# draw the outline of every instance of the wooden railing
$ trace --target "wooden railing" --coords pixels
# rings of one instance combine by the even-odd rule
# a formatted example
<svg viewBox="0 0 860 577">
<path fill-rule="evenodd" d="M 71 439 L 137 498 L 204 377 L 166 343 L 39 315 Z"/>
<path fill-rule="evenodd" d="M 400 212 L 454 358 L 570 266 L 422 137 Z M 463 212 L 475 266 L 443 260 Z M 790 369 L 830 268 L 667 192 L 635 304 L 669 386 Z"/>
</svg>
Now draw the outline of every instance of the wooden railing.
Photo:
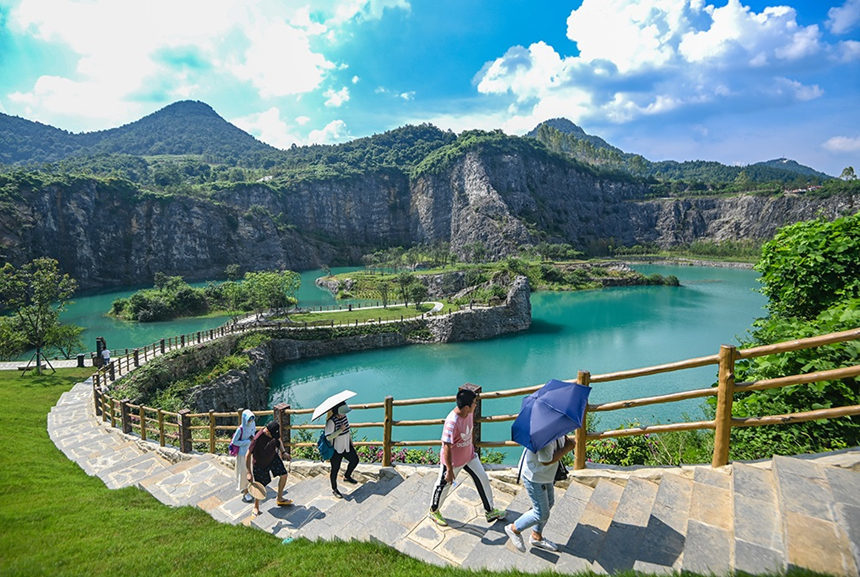
<svg viewBox="0 0 860 577">
<path fill-rule="evenodd" d="M 661 395 L 591 404 L 587 406 L 587 413 L 595 413 L 716 396 L 716 414 L 714 420 L 683 422 L 592 432 L 581 428 L 576 431 L 575 469 L 585 469 L 587 441 L 617 437 L 712 428 L 715 436 L 712 467 L 728 464 L 730 428 L 773 425 L 860 415 L 860 404 L 796 413 L 745 418 L 732 418 L 732 405 L 735 393 L 857 377 L 860 373 L 860 365 L 745 383 L 735 383 L 735 365 L 736 361 L 860 339 L 860 328 L 841 332 L 746 349 L 723 344 L 717 354 L 632 370 L 592 375 L 587 371 L 579 371 L 577 378 L 569 381 L 594 387 L 601 383 L 625 380 L 713 365 L 718 367 L 718 385 Z M 98 385 L 123 374 L 122 367 L 128 372 L 154 356 L 164 354 L 172 348 L 187 346 L 233 333 L 253 330 L 252 326 L 231 325 L 194 335 L 162 340 L 147 353 L 148 347 L 116 361 L 94 375 L 94 395 L 97 414 L 126 433 L 136 433 L 145 439 L 157 439 L 160 445 L 175 445 L 182 451 L 225 452 L 233 431 L 241 421 L 241 410 L 227 413 L 193 413 L 186 409 L 176 413 L 137 405 L 113 398 Z M 383 447 L 382 464 L 388 466 L 392 461 L 392 449 L 396 447 L 439 446 L 439 439 L 411 440 L 396 440 L 395 429 L 443 424 L 444 418 L 409 420 L 395 418 L 395 407 L 435 404 L 451 405 L 457 397 L 451 396 L 396 400 L 390 395 L 381 402 L 351 405 L 354 410 L 383 410 L 383 421 L 350 422 L 352 428 L 382 428 L 382 440 L 360 441 L 354 444 Z M 513 441 L 506 439 L 485 440 L 481 433 L 481 424 L 514 421 L 516 414 L 484 414 L 486 403 L 499 399 L 525 396 L 539 389 L 542 385 L 499 391 L 482 391 L 481 387 L 468 383 L 461 386 L 479 393 L 475 414 L 474 441 L 479 450 L 483 448 L 517 446 Z M 254 411 L 258 419 L 272 417 L 280 423 L 284 444 L 293 447 L 315 446 L 315 442 L 292 442 L 292 431 L 319 430 L 325 425 L 294 422 L 293 417 L 309 415 L 313 408 L 294 409 L 282 402 L 270 410 Z M 206 437 L 194 433 L 205 430 Z"/>
</svg>

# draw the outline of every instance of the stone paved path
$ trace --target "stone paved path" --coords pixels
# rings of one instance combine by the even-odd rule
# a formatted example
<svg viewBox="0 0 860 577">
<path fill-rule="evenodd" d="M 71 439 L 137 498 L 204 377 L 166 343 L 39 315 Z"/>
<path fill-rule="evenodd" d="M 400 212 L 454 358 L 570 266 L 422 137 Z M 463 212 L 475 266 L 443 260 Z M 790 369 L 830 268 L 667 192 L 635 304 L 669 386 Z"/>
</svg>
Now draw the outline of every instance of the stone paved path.
<svg viewBox="0 0 860 577">
<path fill-rule="evenodd" d="M 510 547 L 501 522 L 486 523 L 475 489 L 464 475 L 442 509 L 451 526 L 441 529 L 425 517 L 436 468 L 358 466 L 359 485 L 339 484 L 346 498 L 336 500 L 329 491 L 327 464 L 293 462 L 286 493 L 297 504 L 277 508 L 273 481 L 259 516 L 251 516 L 251 505 L 243 502 L 235 490 L 231 457 L 200 454 L 187 455 L 109 428 L 94 417 L 90 383 L 80 383 L 62 396 L 47 418 L 49 435 L 58 448 L 86 472 L 101 478 L 110 489 L 136 485 L 169 506 L 197 506 L 220 522 L 251 525 L 281 538 L 374 540 L 389 545 L 406 554 L 434 564 L 500 570 L 615 573 L 632 569 L 652 573 L 692 572 L 720 574 L 742 571 L 752 574 L 781 572 L 797 566 L 835 575 L 857 576 L 860 565 L 860 449 L 801 458 L 779 457 L 761 463 L 736 463 L 716 470 L 706 466 L 656 469 L 591 469 L 577 473 L 567 487 L 556 489 L 556 504 L 544 535 L 562 546 L 558 554 L 533 549 L 521 554 Z M 497 506 L 507 508 L 510 521 L 530 507 L 522 487 L 514 484 L 510 468 L 490 471 Z"/>
</svg>

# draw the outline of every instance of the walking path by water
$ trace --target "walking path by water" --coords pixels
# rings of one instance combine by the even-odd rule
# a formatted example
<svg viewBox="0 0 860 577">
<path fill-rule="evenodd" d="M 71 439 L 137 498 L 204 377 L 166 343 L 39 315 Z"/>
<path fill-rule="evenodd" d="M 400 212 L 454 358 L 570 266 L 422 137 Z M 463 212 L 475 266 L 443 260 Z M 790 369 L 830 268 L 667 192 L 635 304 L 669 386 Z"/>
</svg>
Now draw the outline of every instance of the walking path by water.
<svg viewBox="0 0 860 577">
<path fill-rule="evenodd" d="M 724 574 L 742 571 L 752 574 L 777 573 L 796 566 L 834 575 L 857 576 L 860 565 L 860 449 L 797 458 L 779 457 L 761 463 L 736 463 L 716 470 L 706 466 L 654 469 L 592 469 L 574 472 L 568 486 L 559 488 L 545 536 L 561 545 L 558 554 L 534 549 L 522 554 L 509 547 L 502 522 L 485 523 L 478 495 L 469 482 L 459 483 L 442 509 L 451 526 L 439 528 L 426 517 L 436 467 L 360 465 L 356 475 L 362 482 L 356 486 L 340 485 L 347 497 L 339 501 L 330 495 L 327 464 L 303 461 L 292 464 L 286 495 L 297 503 L 289 507 L 275 507 L 274 480 L 258 516 L 251 516 L 251 505 L 243 502 L 235 489 L 233 458 L 208 454 L 184 454 L 108 427 L 95 417 L 90 380 L 63 394 L 46 419 L 48 432 L 55 445 L 89 475 L 97 475 L 110 489 L 133 486 L 146 490 L 167 506 L 198 506 L 220 522 L 255 526 L 289 542 L 291 538 L 372 540 L 385 543 L 408 555 L 439 565 L 502 570 L 615 573 L 632 569 L 652 573 L 690 572 Z M 490 471 L 498 508 L 507 508 L 509 522 L 530 507 L 523 487 L 513 483 L 513 470 L 500 467 Z"/>
</svg>

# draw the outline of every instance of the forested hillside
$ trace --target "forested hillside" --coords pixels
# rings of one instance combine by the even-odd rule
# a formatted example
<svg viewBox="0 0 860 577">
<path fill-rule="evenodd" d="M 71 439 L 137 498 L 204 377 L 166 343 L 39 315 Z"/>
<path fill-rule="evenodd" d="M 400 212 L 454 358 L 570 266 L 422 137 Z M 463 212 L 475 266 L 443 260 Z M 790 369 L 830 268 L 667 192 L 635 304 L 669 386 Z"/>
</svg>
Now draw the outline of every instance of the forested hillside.
<svg viewBox="0 0 860 577">
<path fill-rule="evenodd" d="M 655 193 L 684 192 L 691 194 L 718 191 L 743 191 L 753 189 L 769 189 L 775 191 L 784 188 L 796 189 L 821 184 L 833 177 L 787 159 L 777 159 L 744 166 L 730 166 L 712 161 L 666 161 L 652 162 L 637 154 L 626 153 L 595 136 L 586 134 L 582 129 L 566 119 L 555 119 L 542 123 L 527 135 L 543 143 L 551 150 L 585 163 L 625 172 L 634 176 L 647 179 L 653 186 Z"/>
</svg>

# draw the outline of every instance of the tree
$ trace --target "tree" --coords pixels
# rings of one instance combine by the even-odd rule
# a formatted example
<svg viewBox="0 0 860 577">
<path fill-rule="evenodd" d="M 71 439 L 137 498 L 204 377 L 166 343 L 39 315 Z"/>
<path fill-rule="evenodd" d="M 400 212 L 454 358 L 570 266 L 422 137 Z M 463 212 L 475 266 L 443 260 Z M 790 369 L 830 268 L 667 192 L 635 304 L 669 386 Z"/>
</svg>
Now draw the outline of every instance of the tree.
<svg viewBox="0 0 860 577">
<path fill-rule="evenodd" d="M 391 284 L 385 281 L 383 281 L 378 284 L 378 289 L 382 303 L 384 308 L 387 308 L 390 292 Z"/>
<path fill-rule="evenodd" d="M 258 314 L 266 309 L 283 309 L 297 302 L 295 295 L 300 285 L 300 276 L 292 271 L 275 272 L 271 271 L 263 271 L 259 272 L 249 272 L 245 274 L 244 283 L 250 301 L 254 309 Z"/>
<path fill-rule="evenodd" d="M 69 324 L 61 324 L 55 326 L 49 331 L 46 344 L 47 348 L 54 349 L 66 359 L 70 359 L 73 354 L 77 351 L 83 350 L 84 346 L 80 336 L 84 329 L 78 326 Z"/>
<path fill-rule="evenodd" d="M 0 306 L 13 310 L 17 326 L 29 346 L 35 348 L 35 354 L 37 373 L 41 374 L 41 360 L 44 356 L 41 350 L 47 345 L 50 331 L 59 325 L 59 314 L 73 294 L 77 285 L 76 281 L 66 274 L 60 274 L 57 261 L 49 258 L 39 258 L 16 269 L 9 262 L 0 269 Z"/>
<path fill-rule="evenodd" d="M 396 281 L 400 289 L 401 295 L 404 300 L 404 306 L 408 306 L 409 298 L 410 300 L 409 287 L 413 281 L 413 275 L 407 272 L 403 272 L 396 276 Z"/>
<path fill-rule="evenodd" d="M 856 180 L 857 176 L 853 167 L 854 166 L 848 166 L 842 170 L 840 177 L 843 180 Z"/>
<path fill-rule="evenodd" d="M 771 313 L 789 317 L 813 318 L 839 300 L 860 296 L 860 213 L 831 222 L 816 220 L 796 223 L 782 228 L 776 234 L 773 239 L 763 246 L 760 260 L 755 267 L 761 273 L 762 291 L 769 299 L 768 308 Z"/>
<path fill-rule="evenodd" d="M 11 317 L 0 317 L 0 360 L 11 361 L 26 350 L 27 344 L 23 334 L 17 329 L 15 319 Z"/>
<path fill-rule="evenodd" d="M 420 307 L 421 302 L 428 296 L 428 288 L 423 283 L 416 281 L 409 286 L 408 290 L 409 294 L 414 302 L 416 310 Z"/>
<path fill-rule="evenodd" d="M 228 281 L 238 281 L 241 277 L 241 269 L 239 264 L 229 264 L 225 269 L 225 274 Z"/>
</svg>

